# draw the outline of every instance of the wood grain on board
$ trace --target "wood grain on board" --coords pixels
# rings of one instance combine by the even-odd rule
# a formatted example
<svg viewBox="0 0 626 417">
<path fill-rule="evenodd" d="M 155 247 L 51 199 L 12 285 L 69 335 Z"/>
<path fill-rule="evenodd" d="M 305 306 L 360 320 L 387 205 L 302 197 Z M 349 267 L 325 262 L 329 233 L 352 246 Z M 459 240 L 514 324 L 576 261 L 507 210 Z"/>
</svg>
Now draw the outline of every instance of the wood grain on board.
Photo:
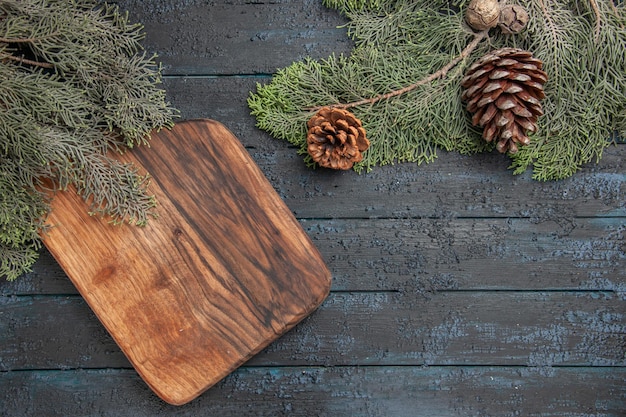
<svg viewBox="0 0 626 417">
<path fill-rule="evenodd" d="M 44 239 L 45 244 L 141 376 L 161 398 L 173 404 L 181 404 L 189 401 L 221 379 L 317 308 L 329 291 L 330 275 L 318 251 L 235 136 L 218 122 L 206 120 L 180 122 L 172 129 L 155 134 L 150 145 L 125 154 L 121 160 L 134 163 L 152 176 L 151 192 L 156 196 L 158 218 L 150 220 L 146 227 L 114 226 L 105 218 L 88 216 L 85 202 L 74 192 L 59 193 L 54 197 L 48 223 L 53 226 Z"/>
</svg>

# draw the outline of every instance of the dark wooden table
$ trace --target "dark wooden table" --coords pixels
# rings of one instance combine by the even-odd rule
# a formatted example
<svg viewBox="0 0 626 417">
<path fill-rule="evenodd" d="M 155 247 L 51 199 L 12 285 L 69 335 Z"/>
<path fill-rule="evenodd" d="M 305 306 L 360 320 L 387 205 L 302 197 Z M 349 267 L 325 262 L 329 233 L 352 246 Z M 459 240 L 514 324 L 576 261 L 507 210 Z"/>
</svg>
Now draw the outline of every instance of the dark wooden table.
<svg viewBox="0 0 626 417">
<path fill-rule="evenodd" d="M 0 416 L 278 416 L 625 416 L 626 412 L 626 144 L 609 147 L 600 163 L 587 166 L 568 181 L 542 183 L 533 181 L 528 174 L 512 176 L 505 156 L 493 154 L 468 157 L 442 152 L 435 163 L 423 166 L 404 164 L 379 168 L 368 174 L 307 169 L 293 147 L 256 129 L 245 100 L 258 83 L 266 83 L 277 69 L 308 56 L 322 58 L 352 49 L 337 12 L 323 8 L 320 0 L 261 2 L 213 0 L 120 0 L 132 20 L 145 23 L 147 51 L 158 53 L 165 69 L 164 87 L 183 118 L 213 118 L 223 123 L 237 135 L 320 250 L 333 274 L 332 294 L 313 315 L 196 400 L 182 407 L 170 406 L 158 399 L 145 385 L 46 250 L 32 272 L 12 283 L 0 282 Z"/>
</svg>

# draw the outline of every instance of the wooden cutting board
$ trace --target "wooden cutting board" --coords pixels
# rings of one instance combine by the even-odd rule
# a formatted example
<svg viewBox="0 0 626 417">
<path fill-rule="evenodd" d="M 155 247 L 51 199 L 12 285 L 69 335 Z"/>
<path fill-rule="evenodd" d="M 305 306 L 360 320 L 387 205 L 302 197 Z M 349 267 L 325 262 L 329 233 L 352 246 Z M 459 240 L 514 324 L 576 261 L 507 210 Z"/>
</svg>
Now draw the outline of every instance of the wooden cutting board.
<svg viewBox="0 0 626 417">
<path fill-rule="evenodd" d="M 146 227 L 112 225 L 102 218 L 88 216 L 86 203 L 73 191 L 56 193 L 48 223 L 54 226 L 44 238 L 45 244 L 146 383 L 166 402 L 177 405 L 186 403 L 220 380 L 316 309 L 329 293 L 331 276 L 322 258 L 298 222 L 235 136 L 217 121 L 193 120 L 179 123 L 171 130 L 154 134 L 149 147 L 140 147 L 119 158 L 148 171 L 152 178 L 151 192 L 156 196 L 158 218 L 150 220 Z"/>
</svg>

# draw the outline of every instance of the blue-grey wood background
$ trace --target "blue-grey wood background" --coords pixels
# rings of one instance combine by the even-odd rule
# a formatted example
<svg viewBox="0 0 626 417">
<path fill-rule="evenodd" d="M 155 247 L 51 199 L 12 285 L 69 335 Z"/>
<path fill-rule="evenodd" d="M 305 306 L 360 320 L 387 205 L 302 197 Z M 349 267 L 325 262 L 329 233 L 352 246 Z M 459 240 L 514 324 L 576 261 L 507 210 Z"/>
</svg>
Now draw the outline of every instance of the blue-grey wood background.
<svg viewBox="0 0 626 417">
<path fill-rule="evenodd" d="M 276 70 L 304 57 L 324 58 L 333 53 L 349 53 L 352 45 L 341 26 L 343 18 L 316 0 L 245 1 L 241 0 L 129 0 L 117 2 L 133 21 L 145 24 L 147 52 L 157 53 L 165 71 L 164 87 L 183 118 L 212 118 L 224 123 L 240 139 L 318 247 L 333 274 L 332 294 L 312 316 L 193 402 L 181 407 L 169 406 L 155 396 L 141 380 L 50 255 L 44 249 L 33 271 L 12 283 L 0 282 L 0 416 L 418 416 L 626 416 L 626 144 L 608 147 L 601 162 L 589 165 L 568 180 L 544 183 L 510 173 L 508 157 L 493 153 L 468 157 L 441 152 L 437 161 L 429 165 L 402 164 L 378 168 L 367 174 L 307 169 L 293 147 L 257 129 L 245 101 L 257 83 L 267 83 Z"/>
</svg>

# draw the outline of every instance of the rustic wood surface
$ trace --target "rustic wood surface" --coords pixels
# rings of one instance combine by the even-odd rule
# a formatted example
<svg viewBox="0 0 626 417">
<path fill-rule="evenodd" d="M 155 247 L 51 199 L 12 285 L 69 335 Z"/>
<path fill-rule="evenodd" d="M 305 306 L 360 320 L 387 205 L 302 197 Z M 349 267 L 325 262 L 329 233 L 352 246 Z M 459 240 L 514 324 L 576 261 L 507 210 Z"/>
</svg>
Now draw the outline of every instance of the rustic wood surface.
<svg viewBox="0 0 626 417">
<path fill-rule="evenodd" d="M 150 192 L 158 203 L 154 214 L 158 216 L 143 227 L 114 226 L 107 217 L 90 216 L 88 206 L 75 191 L 57 193 L 52 202 L 44 244 L 62 268 L 147 384 L 164 400 L 175 405 L 187 403 L 216 383 L 311 313 L 327 296 L 331 282 L 330 274 L 318 250 L 239 141 L 223 124 L 212 120 L 199 119 L 180 122 L 170 130 L 163 130 L 154 134 L 149 147 L 141 147 L 118 158 L 151 176 Z"/>
<path fill-rule="evenodd" d="M 50 254 L 44 250 L 33 271 L 13 283 L 0 282 L 0 416 L 29 416 L 263 416 L 626 416 L 626 144 L 609 147 L 600 163 L 588 165 L 569 180 L 542 183 L 531 180 L 530 173 L 512 176 L 505 156 L 490 154 L 467 157 L 444 152 L 430 165 L 400 164 L 378 168 L 366 174 L 307 169 L 293 147 L 258 130 L 246 104 L 247 95 L 279 68 L 304 57 L 324 58 L 333 53 L 349 52 L 351 45 L 340 25 L 345 21 L 334 11 L 325 9 L 319 0 L 263 2 L 183 0 L 125 0 L 118 3 L 147 28 L 146 50 L 160 54 L 166 74 L 164 86 L 183 119 L 212 118 L 224 123 L 238 137 L 320 251 L 333 276 L 331 294 L 316 312 L 194 401 L 181 407 L 167 405 L 149 390 Z"/>
</svg>

